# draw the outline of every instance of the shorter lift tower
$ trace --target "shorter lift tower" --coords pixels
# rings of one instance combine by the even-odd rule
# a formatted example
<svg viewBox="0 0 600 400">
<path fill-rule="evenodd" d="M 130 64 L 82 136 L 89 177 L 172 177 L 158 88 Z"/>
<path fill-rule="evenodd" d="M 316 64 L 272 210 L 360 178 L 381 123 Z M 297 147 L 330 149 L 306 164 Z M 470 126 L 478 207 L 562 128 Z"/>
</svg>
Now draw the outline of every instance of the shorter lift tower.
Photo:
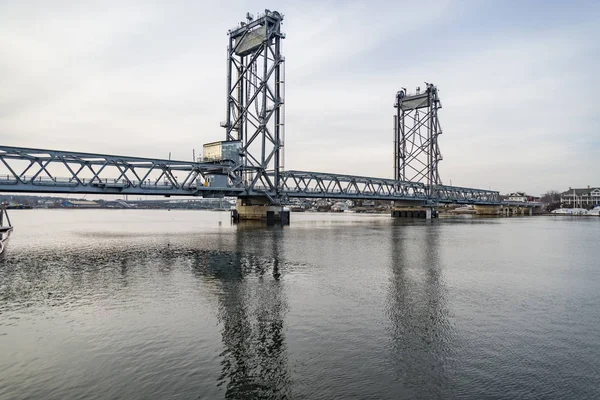
<svg viewBox="0 0 600 400">
<path fill-rule="evenodd" d="M 438 137 L 442 132 L 438 117 L 438 110 L 442 107 L 438 94 L 437 88 L 432 84 L 426 83 L 426 90 L 422 93 L 418 87 L 415 94 L 407 94 L 406 89 L 399 90 L 396 95 L 395 107 L 397 111 L 394 117 L 394 176 L 396 180 L 424 183 L 427 187 L 427 193 L 430 198 L 436 198 L 436 187 L 442 184 L 438 170 L 438 165 L 442 158 L 438 143 Z"/>
</svg>

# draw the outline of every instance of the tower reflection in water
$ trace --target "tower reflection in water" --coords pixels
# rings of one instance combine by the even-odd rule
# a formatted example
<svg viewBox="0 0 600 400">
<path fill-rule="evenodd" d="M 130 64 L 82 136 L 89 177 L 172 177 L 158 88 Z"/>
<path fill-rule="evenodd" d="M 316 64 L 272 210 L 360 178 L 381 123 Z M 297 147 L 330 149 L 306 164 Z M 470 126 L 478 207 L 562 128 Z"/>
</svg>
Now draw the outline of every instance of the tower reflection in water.
<svg viewBox="0 0 600 400">
<path fill-rule="evenodd" d="M 391 270 L 387 310 L 390 320 L 391 356 L 396 378 L 406 390 L 416 397 L 431 398 L 453 397 L 449 375 L 453 358 L 454 336 L 448 317 L 449 312 L 446 292 L 440 267 L 439 236 L 441 226 L 435 222 L 431 224 L 399 224 L 393 228 L 391 239 Z"/>
<path fill-rule="evenodd" d="M 225 398 L 290 398 L 291 379 L 288 364 L 284 332 L 284 319 L 288 306 L 283 292 L 280 268 L 279 250 L 284 230 L 273 228 L 267 230 L 247 224 L 240 224 L 237 231 L 236 242 L 236 251 L 230 255 L 207 253 L 200 255 L 196 258 L 194 267 L 197 272 L 203 275 L 204 280 L 211 279 L 215 286 L 215 295 L 218 302 L 218 318 L 222 326 L 221 330 L 223 350 L 220 355 L 222 371 L 218 381 L 218 386 L 226 386 Z M 257 256 L 252 254 L 271 254 L 271 257 Z"/>
</svg>

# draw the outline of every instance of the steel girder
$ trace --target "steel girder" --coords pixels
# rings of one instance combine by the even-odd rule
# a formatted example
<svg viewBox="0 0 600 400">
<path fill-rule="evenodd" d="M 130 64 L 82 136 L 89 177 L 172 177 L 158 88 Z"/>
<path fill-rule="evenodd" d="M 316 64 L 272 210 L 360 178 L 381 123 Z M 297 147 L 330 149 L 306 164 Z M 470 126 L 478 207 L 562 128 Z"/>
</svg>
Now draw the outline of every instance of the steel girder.
<svg viewBox="0 0 600 400">
<path fill-rule="evenodd" d="M 425 185 L 421 183 L 411 182 L 404 182 L 388 179 L 337 174 L 301 171 L 282 171 L 280 177 L 280 192 L 283 196 L 301 198 L 328 198 L 351 199 L 396 200 L 418 201 L 423 202 L 428 200 Z"/>
<path fill-rule="evenodd" d="M 396 96 L 395 107 L 398 111 L 394 117 L 394 130 L 395 134 L 394 147 L 394 177 L 398 180 L 424 183 L 429 187 L 442 184 L 438 170 L 438 163 L 443 159 L 438 144 L 438 136 L 443 133 L 438 118 L 438 111 L 441 107 L 441 102 L 438 96 L 437 88 L 431 84 L 427 84 L 426 92 L 411 95 L 407 95 L 405 90 L 399 91 Z"/>
<path fill-rule="evenodd" d="M 457 187 L 453 186 L 438 185 L 431 189 L 432 196 L 437 202 L 442 203 L 473 204 L 491 205 L 500 204 L 500 197 L 499 192 L 495 191 L 470 188 Z"/>
<path fill-rule="evenodd" d="M 240 163 L 233 168 L 230 173 L 234 186 L 244 187 L 250 192 L 259 187 L 267 187 L 269 191 L 277 193 L 279 185 L 279 172 L 282 168 L 282 152 L 284 137 L 284 59 L 281 55 L 281 40 L 286 37 L 281 31 L 282 15 L 275 11 L 265 10 L 265 14 L 255 18 L 247 13 L 247 21 L 229 32 L 226 121 L 221 124 L 226 130 L 226 140 L 239 140 L 243 143 L 240 152 Z"/>
<path fill-rule="evenodd" d="M 214 188 L 205 186 L 208 175 L 215 174 L 226 175 L 231 168 L 231 164 L 215 164 L 111 155 L 39 149 L 0 146 L 0 191 L 23 192 L 70 193 L 119 194 L 188 195 L 203 195 L 204 193 L 236 195 L 243 190 L 228 187 Z"/>
<path fill-rule="evenodd" d="M 292 198 L 327 198 L 414 201 L 433 206 L 437 203 L 450 203 L 483 204 L 489 205 L 500 204 L 498 192 L 487 190 L 439 185 L 430 190 L 425 184 L 418 182 L 408 182 L 389 179 L 338 174 L 303 171 L 282 171 L 280 179 L 281 184 L 280 193 L 284 196 Z"/>
</svg>

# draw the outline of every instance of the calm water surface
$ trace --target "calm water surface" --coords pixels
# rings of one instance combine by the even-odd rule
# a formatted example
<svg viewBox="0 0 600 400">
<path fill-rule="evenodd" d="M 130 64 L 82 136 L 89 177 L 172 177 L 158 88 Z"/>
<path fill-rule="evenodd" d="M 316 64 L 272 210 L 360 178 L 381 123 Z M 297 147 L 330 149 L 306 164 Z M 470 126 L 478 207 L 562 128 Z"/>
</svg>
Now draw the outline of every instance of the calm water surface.
<svg viewBox="0 0 600 400">
<path fill-rule="evenodd" d="M 0 399 L 93 399 L 292 398 L 296 399 L 401 398 L 600 398 L 600 218 L 539 217 L 398 222 L 387 216 L 293 213 L 291 226 L 283 228 L 231 226 L 228 213 L 191 211 L 95 210 L 21 210 L 10 213 L 16 228 L 0 265 Z"/>
</svg>

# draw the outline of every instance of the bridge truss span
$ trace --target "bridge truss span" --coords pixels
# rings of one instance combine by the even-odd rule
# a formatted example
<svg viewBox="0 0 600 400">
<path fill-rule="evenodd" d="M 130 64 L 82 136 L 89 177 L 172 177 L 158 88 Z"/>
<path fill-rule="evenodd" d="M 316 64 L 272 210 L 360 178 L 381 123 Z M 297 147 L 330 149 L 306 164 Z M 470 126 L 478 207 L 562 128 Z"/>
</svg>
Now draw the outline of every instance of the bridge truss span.
<svg viewBox="0 0 600 400">
<path fill-rule="evenodd" d="M 311 198 L 365 199 L 384 200 L 398 200 L 427 201 L 426 187 L 424 184 L 415 182 L 403 182 L 390 179 L 356 176 L 328 173 L 301 171 L 291 171 L 280 172 L 280 194 L 288 197 Z"/>
<path fill-rule="evenodd" d="M 495 191 L 479 189 L 459 187 L 442 185 L 437 185 L 432 190 L 432 194 L 436 201 L 440 203 L 471 204 L 493 205 L 500 204 L 500 196 L 499 192 Z"/>
<path fill-rule="evenodd" d="M 0 146 L 0 191 L 7 192 L 105 194 L 115 194 L 179 196 L 265 196 L 271 198 L 316 198 L 412 201 L 422 204 L 449 203 L 482 204 L 499 204 L 499 193 L 494 191 L 439 185 L 430 191 L 425 183 L 401 181 L 392 179 L 306 171 L 280 171 L 279 194 L 268 187 L 247 188 L 230 185 L 225 179 L 233 166 L 230 162 L 206 163 L 90 153 L 82 153 L 66 151 Z M 219 183 L 210 181 L 215 175 L 224 178 Z"/>
<path fill-rule="evenodd" d="M 236 195 L 243 190 L 226 187 L 218 189 L 205 186 L 210 176 L 215 174 L 226 175 L 231 166 L 226 163 L 216 164 L 100 154 L 41 149 L 0 146 L 0 191 L 15 192 L 112 194 L 195 195 L 222 193 L 232 195 Z"/>
</svg>

